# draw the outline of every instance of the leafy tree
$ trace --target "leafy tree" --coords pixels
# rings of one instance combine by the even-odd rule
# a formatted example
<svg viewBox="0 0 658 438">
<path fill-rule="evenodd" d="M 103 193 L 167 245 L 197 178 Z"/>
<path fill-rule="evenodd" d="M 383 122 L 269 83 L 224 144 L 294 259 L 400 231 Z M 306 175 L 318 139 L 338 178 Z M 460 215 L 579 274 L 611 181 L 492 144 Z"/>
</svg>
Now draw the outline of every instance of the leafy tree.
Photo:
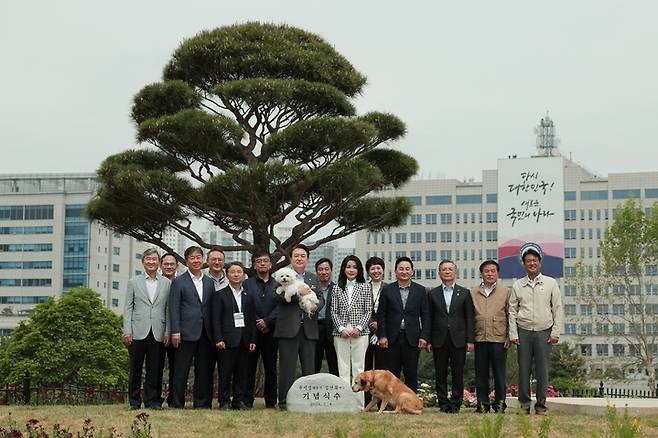
<svg viewBox="0 0 658 438">
<path fill-rule="evenodd" d="M 131 115 L 137 126 L 137 140 L 155 148 L 132 150 L 108 157 L 97 170 L 101 185 L 96 198 L 88 205 L 88 215 L 112 229 L 172 251 L 163 241 L 163 233 L 168 227 L 204 247 L 210 246 L 194 228 L 194 216 L 206 220 L 232 235 L 235 244 L 222 246 L 225 251 L 275 249 L 276 256 L 288 256 L 293 246 L 312 237 L 319 230 L 328 225 L 329 235 L 316 240 L 311 249 L 363 229 L 378 230 L 400 225 L 412 209 L 407 199 L 382 195 L 382 191 L 401 186 L 417 172 L 417 161 L 405 154 L 380 145 L 404 136 L 405 125 L 392 114 L 373 112 L 358 116 L 350 100 L 361 93 L 367 79 L 319 36 L 285 25 L 250 23 L 204 31 L 182 43 L 164 69 L 163 81 L 146 86 L 135 97 Z M 275 236 L 275 226 L 290 216 L 296 220 L 290 237 Z"/>
<path fill-rule="evenodd" d="M 587 369 L 585 361 L 576 349 L 566 344 L 560 344 L 552 347 L 551 352 L 551 363 L 549 371 L 549 380 L 552 386 L 559 391 L 564 391 L 587 388 L 585 379 Z"/>
<path fill-rule="evenodd" d="M 88 288 L 72 289 L 68 294 L 57 300 L 51 299 L 37 306 L 31 319 L 22 322 L 12 333 L 7 344 L 0 352 L 0 384 L 21 382 L 25 371 L 29 371 L 34 381 L 46 383 L 76 382 L 87 384 L 126 384 L 128 357 L 127 351 L 121 342 L 121 319 L 104 306 L 96 293 Z"/>
<path fill-rule="evenodd" d="M 570 281 L 575 285 L 580 301 L 588 304 L 597 309 L 589 319 L 597 325 L 597 331 L 602 332 L 607 328 L 614 342 L 623 344 L 624 362 L 633 364 L 643 370 L 648 377 L 649 387 L 653 389 L 656 385 L 656 362 L 658 326 L 658 285 L 656 281 L 658 258 L 658 209 L 655 205 L 648 213 L 644 211 L 641 204 L 633 199 L 629 199 L 624 205 L 617 209 L 614 222 L 606 232 L 600 244 L 602 253 L 602 261 L 596 266 L 579 263 L 576 276 Z M 606 313 L 595 307 L 600 304 L 609 306 Z"/>
</svg>

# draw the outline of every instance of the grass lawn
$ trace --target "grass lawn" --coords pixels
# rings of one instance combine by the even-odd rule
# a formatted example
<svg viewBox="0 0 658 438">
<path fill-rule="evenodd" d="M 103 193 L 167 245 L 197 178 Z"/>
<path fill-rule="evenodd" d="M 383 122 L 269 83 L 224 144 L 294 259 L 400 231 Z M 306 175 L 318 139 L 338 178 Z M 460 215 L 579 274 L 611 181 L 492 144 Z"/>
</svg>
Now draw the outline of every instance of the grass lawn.
<svg viewBox="0 0 658 438">
<path fill-rule="evenodd" d="M 467 408 L 457 415 L 443 414 L 434 409 L 426 409 L 422 416 L 377 414 L 300 414 L 256 408 L 250 412 L 198 411 L 194 410 L 174 411 L 165 409 L 161 411 L 148 411 L 154 437 L 234 437 L 247 438 L 252 436 L 267 437 L 271 436 L 284 437 L 412 437 L 467 436 L 468 424 L 480 424 L 482 417 Z M 113 426 L 125 437 L 129 435 L 131 425 L 136 414 L 143 411 L 130 411 L 124 406 L 0 406 L 0 427 L 6 427 L 9 416 L 17 423 L 19 430 L 25 432 L 24 426 L 29 419 L 38 419 L 45 427 L 45 432 L 50 433 L 54 424 L 70 428 L 74 436 L 81 430 L 85 419 L 90 418 L 97 432 L 103 432 L 103 436 L 108 436 L 108 430 Z M 550 437 L 590 437 L 594 433 L 604 435 L 607 430 L 606 417 L 599 417 L 556 413 L 552 418 Z M 658 436 L 658 418 L 640 418 L 642 436 Z M 507 413 L 503 428 L 506 436 L 519 436 L 516 413 Z M 529 417 L 535 431 L 539 428 L 540 418 L 533 415 Z"/>
</svg>

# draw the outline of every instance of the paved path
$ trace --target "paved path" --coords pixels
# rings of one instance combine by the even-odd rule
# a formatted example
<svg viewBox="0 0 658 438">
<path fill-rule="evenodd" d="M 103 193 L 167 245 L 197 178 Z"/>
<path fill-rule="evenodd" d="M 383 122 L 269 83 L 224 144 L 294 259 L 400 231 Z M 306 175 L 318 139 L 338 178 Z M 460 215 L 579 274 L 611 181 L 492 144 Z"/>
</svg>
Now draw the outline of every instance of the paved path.
<svg viewBox="0 0 658 438">
<path fill-rule="evenodd" d="M 556 397 L 554 398 L 547 398 L 547 406 L 549 411 L 553 411 L 577 414 L 598 415 L 598 416 L 605 415 L 607 410 L 607 399 L 603 398 L 584 398 Z M 617 410 L 622 412 L 627 407 L 630 416 L 658 416 L 658 399 L 616 398 L 610 400 L 612 404 Z M 517 409 L 518 404 L 517 397 L 507 398 L 507 405 L 513 410 Z"/>
</svg>

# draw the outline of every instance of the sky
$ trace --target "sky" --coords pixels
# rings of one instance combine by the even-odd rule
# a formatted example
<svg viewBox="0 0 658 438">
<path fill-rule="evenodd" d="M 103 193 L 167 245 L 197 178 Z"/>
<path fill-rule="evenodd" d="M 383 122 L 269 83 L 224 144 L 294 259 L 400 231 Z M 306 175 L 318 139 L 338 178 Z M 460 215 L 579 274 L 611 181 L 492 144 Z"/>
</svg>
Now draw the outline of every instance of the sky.
<svg viewBox="0 0 658 438">
<path fill-rule="evenodd" d="M 481 170 L 496 168 L 496 160 L 510 155 L 527 156 L 536 153 L 534 128 L 547 111 L 555 122 L 561 152 L 597 174 L 658 170 L 656 156 L 658 117 L 658 2 L 593 0 L 538 2 L 524 0 L 492 1 L 260 1 L 239 2 L 211 1 L 28 1 L 0 3 L 0 173 L 94 172 L 105 157 L 135 146 L 135 128 L 128 116 L 133 96 L 144 86 L 160 80 L 163 67 L 181 42 L 203 30 L 249 21 L 284 23 L 318 34 L 331 44 L 368 78 L 368 84 L 355 102 L 359 114 L 374 110 L 394 113 L 406 123 L 408 135 L 390 146 L 411 154 L 420 162 L 419 178 L 481 179 Z"/>
</svg>

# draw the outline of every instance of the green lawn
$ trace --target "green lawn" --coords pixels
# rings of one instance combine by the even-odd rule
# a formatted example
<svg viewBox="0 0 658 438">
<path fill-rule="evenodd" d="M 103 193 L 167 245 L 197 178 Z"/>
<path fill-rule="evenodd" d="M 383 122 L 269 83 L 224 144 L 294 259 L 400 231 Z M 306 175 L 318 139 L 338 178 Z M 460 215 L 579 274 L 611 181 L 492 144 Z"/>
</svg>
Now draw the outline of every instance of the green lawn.
<svg viewBox="0 0 658 438">
<path fill-rule="evenodd" d="M 174 411 L 169 410 L 149 411 L 149 419 L 152 425 L 153 436 L 170 437 L 236 437 L 247 438 L 252 436 L 267 437 L 405 437 L 466 436 L 469 424 L 479 424 L 482 417 L 467 409 L 457 415 L 443 414 L 434 409 L 426 409 L 425 415 L 419 416 L 368 413 L 350 414 L 310 414 L 288 413 L 258 408 L 248 412 L 198 411 L 194 410 Z M 129 435 L 131 425 L 138 411 L 129 411 L 125 406 L 1 406 L 0 411 L 0 426 L 6 428 L 9 414 L 24 433 L 26 421 L 35 418 L 45 426 L 46 432 L 50 433 L 54 424 L 59 424 L 70 429 L 74 436 L 81 430 L 85 419 L 89 418 L 97 431 L 102 431 L 107 438 L 109 429 L 114 427 L 125 437 Z M 607 430 L 605 417 L 560 414 L 556 413 L 552 419 L 550 437 L 590 437 L 594 433 L 604 435 Z M 642 436 L 658 436 L 658 418 L 640 418 Z M 519 436 L 516 413 L 507 413 L 503 428 L 506 436 Z M 541 417 L 529 416 L 534 429 L 538 430 Z"/>
</svg>

